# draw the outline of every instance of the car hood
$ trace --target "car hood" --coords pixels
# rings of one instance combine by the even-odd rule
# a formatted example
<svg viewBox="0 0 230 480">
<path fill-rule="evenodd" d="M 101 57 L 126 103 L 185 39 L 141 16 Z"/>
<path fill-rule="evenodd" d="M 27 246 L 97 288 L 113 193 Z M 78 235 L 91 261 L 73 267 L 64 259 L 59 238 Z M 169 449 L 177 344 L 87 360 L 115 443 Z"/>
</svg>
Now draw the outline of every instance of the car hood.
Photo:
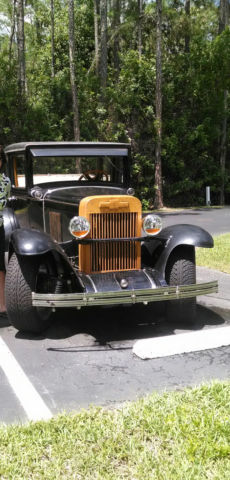
<svg viewBox="0 0 230 480">
<path fill-rule="evenodd" d="M 100 195 L 123 195 L 127 193 L 127 191 L 125 188 L 109 186 L 99 186 L 72 186 L 58 187 L 50 188 L 48 193 L 45 194 L 46 199 L 50 199 L 58 201 L 70 203 L 79 204 L 82 198 L 89 196 Z"/>
</svg>

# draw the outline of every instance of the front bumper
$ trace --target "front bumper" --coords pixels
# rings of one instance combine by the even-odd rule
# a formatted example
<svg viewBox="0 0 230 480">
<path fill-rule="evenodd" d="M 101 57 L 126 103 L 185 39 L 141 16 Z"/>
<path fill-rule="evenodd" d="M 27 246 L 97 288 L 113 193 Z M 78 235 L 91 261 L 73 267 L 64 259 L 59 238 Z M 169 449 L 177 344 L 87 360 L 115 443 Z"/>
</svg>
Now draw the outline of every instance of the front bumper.
<svg viewBox="0 0 230 480">
<path fill-rule="evenodd" d="M 108 292 L 78 293 L 49 294 L 37 293 L 32 292 L 32 305 L 35 307 L 65 308 L 69 307 L 73 308 L 74 307 L 79 308 L 87 306 L 96 306 L 132 304 L 141 303 L 146 305 L 149 303 L 159 301 L 184 299 L 218 292 L 218 281 L 211 281 L 213 282 L 189 285 L 159 287 L 154 289 L 144 289 L 115 291 Z"/>
</svg>

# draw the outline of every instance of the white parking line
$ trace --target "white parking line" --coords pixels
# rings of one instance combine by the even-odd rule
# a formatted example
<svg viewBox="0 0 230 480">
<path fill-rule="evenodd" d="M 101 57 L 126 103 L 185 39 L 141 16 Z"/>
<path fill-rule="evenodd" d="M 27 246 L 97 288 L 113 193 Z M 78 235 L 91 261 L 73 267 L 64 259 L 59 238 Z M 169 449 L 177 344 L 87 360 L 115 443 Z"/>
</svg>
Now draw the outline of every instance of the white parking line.
<svg viewBox="0 0 230 480">
<path fill-rule="evenodd" d="M 230 326 L 226 327 L 213 328 L 204 330 L 160 337 L 158 337 L 140 340 L 135 343 L 133 347 L 133 352 L 142 359 L 148 359 L 157 358 L 198 351 L 201 351 L 220 347 L 230 345 Z"/>
<path fill-rule="evenodd" d="M 47 420 L 51 418 L 52 414 L 32 384 L 27 377 L 10 350 L 1 337 L 0 340 L 0 366 L 4 372 L 15 394 L 19 400 L 22 406 L 26 413 L 29 420 L 37 421 L 38 420 Z"/>
</svg>

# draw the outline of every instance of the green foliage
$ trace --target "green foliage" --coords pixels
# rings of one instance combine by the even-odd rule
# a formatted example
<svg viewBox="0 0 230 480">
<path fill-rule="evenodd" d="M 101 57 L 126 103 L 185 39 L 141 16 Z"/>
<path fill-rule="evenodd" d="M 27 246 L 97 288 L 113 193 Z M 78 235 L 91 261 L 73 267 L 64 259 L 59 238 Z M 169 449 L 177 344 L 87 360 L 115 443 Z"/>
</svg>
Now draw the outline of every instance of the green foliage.
<svg viewBox="0 0 230 480">
<path fill-rule="evenodd" d="M 17 113 L 15 109 L 15 105 L 17 97 L 17 82 L 15 72 L 15 65 L 9 65 L 6 51 L 2 51 L 0 54 L 0 61 L 1 65 L 0 72 L 0 121 L 1 143 L 5 144 L 13 140 L 17 130 Z"/>
<path fill-rule="evenodd" d="M 223 98 L 225 89 L 230 91 L 230 29 L 226 28 L 222 34 L 218 36 L 218 9 L 215 0 L 195 0 L 191 5 L 190 18 L 185 14 L 183 1 L 169 0 L 163 7 L 163 131 L 162 154 L 164 199 L 167 205 L 187 205 L 204 203 L 205 186 L 210 184 L 213 196 L 212 201 L 217 203 L 221 182 L 219 163 L 221 130 L 223 120 L 225 115 Z M 81 140 L 131 141 L 133 150 L 133 183 L 146 208 L 153 206 L 154 192 L 154 166 L 156 131 L 155 113 L 156 35 L 155 1 L 145 2 L 142 20 L 143 53 L 140 60 L 137 50 L 138 22 L 137 0 L 122 2 L 121 22 L 118 30 L 120 50 L 120 69 L 118 73 L 114 71 L 113 54 L 113 41 L 115 33 L 112 26 L 113 10 L 108 11 L 108 81 L 102 104 L 100 83 L 95 71 L 94 58 L 94 29 L 93 0 L 79 0 L 75 5 L 76 74 L 79 100 Z M 1 10 L 4 14 L 0 36 L 0 143 L 5 144 L 22 140 L 69 140 L 73 138 L 72 120 L 73 116 L 69 72 L 68 13 L 67 3 L 62 0 L 54 0 L 55 40 L 55 77 L 51 79 L 51 25 L 50 2 L 46 0 L 26 1 L 25 22 L 27 94 L 24 111 L 20 111 L 17 82 L 17 50 L 14 36 L 12 44 L 12 56 L 9 64 L 9 46 L 12 23 L 12 3 L 1 1 Z M 230 199 L 230 172 L 229 157 L 227 156 L 225 185 L 226 199 Z M 185 51 L 185 35 L 189 35 L 189 52 Z M 229 144 L 229 128 L 226 136 Z"/>
</svg>

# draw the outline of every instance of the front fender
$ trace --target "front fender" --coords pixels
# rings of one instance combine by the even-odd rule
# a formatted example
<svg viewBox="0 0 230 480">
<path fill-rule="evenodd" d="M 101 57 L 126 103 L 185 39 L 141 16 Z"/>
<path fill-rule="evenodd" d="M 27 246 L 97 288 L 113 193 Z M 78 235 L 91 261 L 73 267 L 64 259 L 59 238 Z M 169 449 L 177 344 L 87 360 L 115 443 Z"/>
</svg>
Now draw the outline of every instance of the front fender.
<svg viewBox="0 0 230 480">
<path fill-rule="evenodd" d="M 205 230 L 195 225 L 185 224 L 178 224 L 164 228 L 156 238 L 160 240 L 168 241 L 172 247 L 172 249 L 179 244 L 190 245 L 198 247 L 213 248 L 213 239 L 211 235 Z"/>
<path fill-rule="evenodd" d="M 23 228 L 16 230 L 11 234 L 10 243 L 10 250 L 15 250 L 16 254 L 21 255 L 32 256 L 41 255 L 53 250 L 60 252 L 60 248 L 58 243 L 54 242 L 50 236 L 45 233 L 35 230 Z"/>
<path fill-rule="evenodd" d="M 28 229 L 18 229 L 13 232 L 10 239 L 9 252 L 10 257 L 14 251 L 17 255 L 26 256 L 42 256 L 50 252 L 53 257 L 56 264 L 58 275 L 64 276 L 70 279 L 74 277 L 74 285 L 78 291 L 83 291 L 84 287 L 79 276 L 75 271 L 62 247 L 47 234 L 40 231 Z"/>
<path fill-rule="evenodd" d="M 144 242 L 143 246 L 148 252 L 149 257 L 153 258 L 153 254 L 156 248 L 156 239 L 157 241 L 157 245 L 163 245 L 159 249 L 159 256 L 155 260 L 153 265 L 158 271 L 164 278 L 165 270 L 169 256 L 175 248 L 181 245 L 187 245 L 193 247 L 197 247 L 212 248 L 214 244 L 212 236 L 205 230 L 200 227 L 194 225 L 186 224 L 179 224 L 164 228 L 153 240 L 153 242 Z"/>
<path fill-rule="evenodd" d="M 15 215 L 14 211 L 10 208 L 5 208 L 3 211 L 4 228 L 5 234 L 5 251 L 8 251 L 9 240 L 11 235 L 13 231 L 20 228 L 20 226 L 17 218 Z"/>
</svg>

